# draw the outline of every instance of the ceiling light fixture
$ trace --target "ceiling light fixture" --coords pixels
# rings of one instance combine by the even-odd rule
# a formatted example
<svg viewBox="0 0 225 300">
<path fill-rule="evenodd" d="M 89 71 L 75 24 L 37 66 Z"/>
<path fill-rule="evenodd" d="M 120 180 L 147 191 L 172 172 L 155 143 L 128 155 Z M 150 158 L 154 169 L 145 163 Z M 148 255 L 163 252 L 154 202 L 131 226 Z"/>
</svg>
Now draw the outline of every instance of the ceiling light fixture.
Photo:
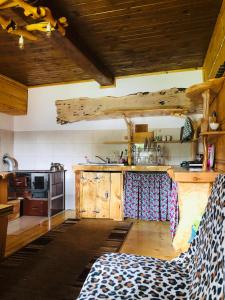
<svg viewBox="0 0 225 300">
<path fill-rule="evenodd" d="M 46 31 L 47 35 L 46 33 L 47 37 L 49 37 L 51 36 L 51 31 L 52 31 L 51 27 L 51 23 L 49 21 L 46 27 Z"/>
<path fill-rule="evenodd" d="M 59 19 L 55 19 L 52 14 L 50 9 L 47 7 L 38 6 L 36 7 L 31 5 L 37 1 L 19 0 L 0 0 L 0 12 L 5 9 L 12 8 L 22 8 L 26 17 L 30 17 L 35 20 L 39 20 L 34 23 L 23 26 L 19 26 L 14 20 L 4 17 L 0 13 L 0 23 L 1 27 L 9 33 L 14 34 L 20 36 L 19 41 L 19 46 L 21 44 L 21 49 L 22 45 L 22 39 L 27 39 L 33 41 L 38 40 L 37 36 L 32 33 L 36 31 L 45 32 L 48 37 L 50 36 L 52 31 L 56 30 L 63 36 L 65 36 L 66 32 L 65 28 L 68 26 L 67 19 L 64 17 L 60 17 Z"/>
<path fill-rule="evenodd" d="M 21 50 L 25 49 L 24 48 L 24 39 L 22 34 L 19 38 L 19 42 L 18 43 L 20 51 Z"/>
</svg>

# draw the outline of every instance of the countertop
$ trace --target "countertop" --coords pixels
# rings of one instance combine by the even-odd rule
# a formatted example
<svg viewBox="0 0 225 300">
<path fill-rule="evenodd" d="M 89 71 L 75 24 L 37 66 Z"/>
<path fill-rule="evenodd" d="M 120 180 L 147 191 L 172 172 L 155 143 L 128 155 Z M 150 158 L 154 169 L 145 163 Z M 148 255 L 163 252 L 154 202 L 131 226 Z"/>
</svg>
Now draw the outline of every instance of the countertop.
<svg viewBox="0 0 225 300">
<path fill-rule="evenodd" d="M 12 175 L 12 172 L 2 171 L 0 171 L 0 179 L 6 179 L 11 173 Z"/>
<path fill-rule="evenodd" d="M 124 172 L 128 171 L 141 172 L 167 172 L 172 179 L 177 182 L 182 182 L 205 183 L 214 183 L 216 176 L 221 173 L 212 170 L 206 171 L 190 171 L 181 167 L 177 166 L 168 165 L 156 166 L 135 165 L 131 166 L 123 165 L 125 166 L 117 165 L 113 166 L 103 165 L 89 165 L 83 164 L 85 165 L 73 165 L 73 172 L 80 171 L 92 171 L 99 172 L 103 171 L 107 172 Z"/>
<path fill-rule="evenodd" d="M 172 167 L 169 165 L 155 166 L 149 165 L 151 166 L 141 165 L 135 165 L 131 166 L 125 165 L 113 165 L 115 166 L 109 165 L 87 165 L 83 164 L 85 165 L 74 165 L 73 167 L 73 171 L 108 171 L 112 172 L 133 171 L 143 171 L 141 172 L 149 171 L 156 172 L 158 171 L 165 172 Z"/>
<path fill-rule="evenodd" d="M 60 172 L 62 171 L 58 171 L 42 170 L 17 170 L 13 171 L 0 171 L 0 179 L 2 176 L 3 180 L 5 177 L 6 179 L 8 175 L 18 173 L 53 173 Z M 68 170 L 61 170 L 65 172 Z"/>
<path fill-rule="evenodd" d="M 15 170 L 17 171 L 13 171 L 13 173 L 54 173 L 63 171 L 66 172 L 66 170 L 59 170 L 55 171 L 47 170 Z"/>
<path fill-rule="evenodd" d="M 0 204 L 0 214 L 1 218 L 3 216 L 5 216 L 12 213 L 13 211 L 13 206 L 11 205 Z"/>
<path fill-rule="evenodd" d="M 221 172 L 216 171 L 212 170 L 202 171 L 190 171 L 187 169 L 180 167 L 175 166 L 166 171 L 172 179 L 177 182 L 182 182 L 186 183 L 190 182 L 195 183 L 212 183 L 216 180 L 215 179 Z"/>
</svg>

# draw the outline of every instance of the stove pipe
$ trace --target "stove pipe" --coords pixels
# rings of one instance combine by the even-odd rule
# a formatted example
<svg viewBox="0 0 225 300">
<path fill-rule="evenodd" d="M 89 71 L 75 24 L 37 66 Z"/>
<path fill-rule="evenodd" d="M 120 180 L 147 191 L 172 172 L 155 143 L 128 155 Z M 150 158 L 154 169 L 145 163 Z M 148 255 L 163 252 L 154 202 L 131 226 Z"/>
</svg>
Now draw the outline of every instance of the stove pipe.
<svg viewBox="0 0 225 300">
<path fill-rule="evenodd" d="M 8 167 L 8 171 L 14 171 L 18 170 L 18 163 L 16 159 L 12 157 L 7 154 L 4 154 L 3 159 L 3 163 L 7 165 Z"/>
</svg>

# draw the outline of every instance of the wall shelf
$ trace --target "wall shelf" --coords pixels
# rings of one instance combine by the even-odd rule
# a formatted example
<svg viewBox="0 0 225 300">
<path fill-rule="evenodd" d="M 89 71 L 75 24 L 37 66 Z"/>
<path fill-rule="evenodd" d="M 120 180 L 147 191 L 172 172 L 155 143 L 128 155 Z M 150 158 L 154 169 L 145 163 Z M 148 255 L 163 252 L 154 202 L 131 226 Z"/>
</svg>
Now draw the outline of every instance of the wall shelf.
<svg viewBox="0 0 225 300">
<path fill-rule="evenodd" d="M 127 144 L 130 142 L 128 141 L 108 141 L 104 142 L 104 144 Z"/>
<path fill-rule="evenodd" d="M 144 144 L 144 142 L 127 141 L 107 141 L 103 143 L 106 144 L 130 144 L 128 143 L 135 144 Z M 181 144 L 181 141 L 179 140 L 174 140 L 170 141 L 153 141 L 153 143 L 155 143 L 160 144 L 158 143 L 165 144 Z M 189 141 L 187 142 L 183 142 L 182 144 L 190 143 L 194 141 Z"/>
<path fill-rule="evenodd" d="M 212 136 L 225 135 L 225 131 L 206 131 L 208 132 L 204 132 L 200 133 L 200 136 Z"/>
<path fill-rule="evenodd" d="M 159 144 L 157 143 L 168 144 L 181 144 L 181 140 L 180 142 L 180 140 L 173 140 L 169 141 L 154 141 L 152 142 Z M 183 142 L 182 144 L 189 143 L 191 143 L 189 141 L 187 142 Z"/>
</svg>

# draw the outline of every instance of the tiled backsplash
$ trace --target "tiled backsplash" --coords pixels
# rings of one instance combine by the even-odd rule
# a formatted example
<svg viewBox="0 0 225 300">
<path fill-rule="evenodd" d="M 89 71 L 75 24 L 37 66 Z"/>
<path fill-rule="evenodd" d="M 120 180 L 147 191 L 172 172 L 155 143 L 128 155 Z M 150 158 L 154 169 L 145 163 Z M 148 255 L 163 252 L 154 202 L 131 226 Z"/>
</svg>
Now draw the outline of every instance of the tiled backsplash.
<svg viewBox="0 0 225 300">
<path fill-rule="evenodd" d="M 67 169 L 66 178 L 66 208 L 74 208 L 74 175 L 72 171 L 72 165 L 79 163 L 85 162 L 85 155 L 91 160 L 96 161 L 95 155 L 99 155 L 103 157 L 109 156 L 114 159 L 115 153 L 118 155 L 121 151 L 125 149 L 125 145 L 121 145 L 103 144 L 107 141 L 117 141 L 124 140 L 124 136 L 126 135 L 126 131 L 120 130 L 113 130 L 77 131 L 78 130 L 68 131 L 50 131 L 14 132 L 14 157 L 18 160 L 20 169 L 49 169 L 51 162 L 59 162 L 65 165 L 65 169 Z M 165 146 L 167 155 L 165 163 L 167 164 L 178 165 L 181 161 L 190 159 L 191 149 L 190 144 L 168 144 Z M 167 135 L 172 135 L 174 140 L 179 138 L 179 129 L 161 129 L 161 132 L 156 134 Z"/>
</svg>

